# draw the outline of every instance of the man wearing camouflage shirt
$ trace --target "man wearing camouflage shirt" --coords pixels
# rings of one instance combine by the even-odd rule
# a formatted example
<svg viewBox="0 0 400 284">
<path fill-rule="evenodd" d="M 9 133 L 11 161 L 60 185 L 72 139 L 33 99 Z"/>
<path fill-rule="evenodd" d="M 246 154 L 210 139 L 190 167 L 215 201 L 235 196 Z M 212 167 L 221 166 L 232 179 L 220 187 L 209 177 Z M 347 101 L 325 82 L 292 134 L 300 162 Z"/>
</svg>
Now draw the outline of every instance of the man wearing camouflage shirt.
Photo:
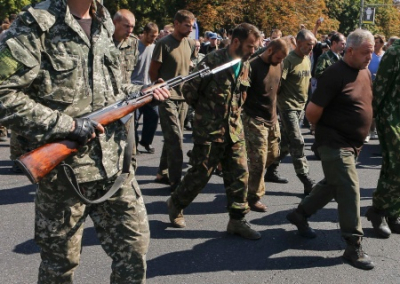
<svg viewBox="0 0 400 284">
<path fill-rule="evenodd" d="M 247 60 L 254 52 L 260 33 L 256 26 L 244 23 L 235 28 L 232 37 L 232 43 L 225 49 L 218 50 L 207 55 L 202 61 L 211 69 L 238 58 L 242 58 L 243 62 L 241 61 L 232 67 L 205 78 L 197 78 L 183 85 L 183 93 L 186 100 L 195 110 L 193 133 L 194 145 L 190 159 L 191 167 L 167 202 L 170 220 L 174 227 L 182 228 L 186 226 L 182 210 L 187 207 L 207 184 L 215 168 L 219 162 L 222 164 L 223 176 L 228 202 L 228 209 L 230 218 L 227 229 L 228 233 L 236 234 L 249 239 L 258 239 L 262 236 L 250 227 L 244 217 L 249 210 L 247 202 L 248 173 L 247 158 L 241 114 L 242 106 L 245 100 L 247 88 L 250 84 L 249 78 L 250 66 Z"/>
<path fill-rule="evenodd" d="M 115 29 L 113 36 L 113 40 L 115 45 L 120 52 L 119 59 L 122 79 L 121 80 L 123 84 L 129 84 L 131 81 L 131 76 L 134 69 L 137 63 L 139 51 L 138 50 L 138 38 L 132 34 L 133 30 L 135 26 L 135 19 L 134 15 L 130 11 L 125 9 L 120 9 L 122 10 L 117 11 L 113 18 Z M 134 139 L 133 143 L 132 156 L 132 163 L 135 169 L 137 165 L 136 159 L 137 149 L 136 142 Z M 135 115 L 132 115 L 129 121 L 126 124 L 128 130 L 130 123 L 134 123 L 135 119 Z M 135 130 L 136 129 L 132 128 L 133 133 L 127 134 L 135 137 Z"/>
<path fill-rule="evenodd" d="M 103 195 L 120 175 L 127 135 L 124 125 L 119 121 L 103 126 L 83 116 L 125 98 L 127 93 L 138 91 L 142 86 L 121 84 L 119 53 L 112 40 L 114 29 L 109 13 L 99 2 L 90 0 L 49 0 L 24 9 L 0 45 L 0 105 L 0 123 L 8 127 L 19 136 L 27 140 L 33 149 L 61 138 L 75 141 L 82 145 L 76 153 L 63 161 L 71 167 L 82 190 L 88 198 L 96 198 Z M 146 257 L 149 240 L 149 230 L 146 211 L 140 191 L 131 167 L 130 174 L 116 193 L 104 203 L 85 205 L 75 194 L 60 175 L 62 167 L 57 167 L 39 182 L 35 198 L 35 240 L 41 249 L 42 261 L 39 270 L 38 283 L 72 283 L 74 271 L 78 266 L 82 244 L 83 224 L 87 216 L 91 217 L 98 237 L 105 252 L 113 259 L 110 283 L 145 283 Z M 154 95 L 156 99 L 167 99 L 170 93 L 164 89 L 157 89 Z"/>
<path fill-rule="evenodd" d="M 400 159 L 399 145 L 400 141 L 400 114 L 399 110 L 400 96 L 399 86 L 400 74 L 400 40 L 395 40 L 393 44 L 385 53 L 382 58 L 373 86 L 373 107 L 377 130 L 382 152 L 382 165 L 377 187 L 373 194 L 372 205 L 368 210 L 366 214 L 367 218 L 371 221 L 376 234 L 383 238 L 388 238 L 393 233 L 400 234 Z"/>
<path fill-rule="evenodd" d="M 138 50 L 138 44 L 139 39 L 135 36 L 132 33 L 135 26 L 135 17 L 130 11 L 125 9 L 121 9 L 115 14 L 113 18 L 113 22 L 115 26 L 115 31 L 113 35 L 113 39 L 116 46 L 120 51 L 119 59 L 121 66 L 122 83 L 126 84 L 131 82 L 131 75 L 137 63 L 139 51 Z"/>
</svg>

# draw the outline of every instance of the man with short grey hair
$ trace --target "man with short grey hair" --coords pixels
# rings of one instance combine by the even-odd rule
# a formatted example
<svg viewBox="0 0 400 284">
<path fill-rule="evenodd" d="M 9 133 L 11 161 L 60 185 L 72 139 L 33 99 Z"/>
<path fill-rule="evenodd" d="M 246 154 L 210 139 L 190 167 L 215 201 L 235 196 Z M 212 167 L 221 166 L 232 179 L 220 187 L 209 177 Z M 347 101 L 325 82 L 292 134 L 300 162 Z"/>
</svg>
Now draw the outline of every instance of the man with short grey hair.
<svg viewBox="0 0 400 284">
<path fill-rule="evenodd" d="M 374 38 L 369 31 L 358 29 L 348 36 L 346 51 L 344 58 L 326 69 L 319 79 L 317 87 L 306 109 L 306 117 L 312 124 L 316 125 L 315 136 L 315 145 L 320 157 L 325 178 L 315 185 L 312 191 L 299 205 L 296 209 L 287 215 L 287 219 L 293 224 L 297 226 L 300 235 L 307 238 L 316 238 L 316 233 L 310 227 L 306 219 L 330 202 L 334 198 L 338 204 L 339 223 L 342 235 L 347 244 L 343 257 L 356 267 L 367 270 L 372 269 L 374 265 L 370 258 L 363 250 L 361 246 L 361 241 L 363 234 L 360 217 L 360 191 L 358 177 L 356 169 L 356 159 L 360 152 L 364 140 L 368 133 L 372 120 L 372 82 L 370 73 L 367 67 L 371 59 L 374 48 Z"/>
<path fill-rule="evenodd" d="M 279 179 L 283 182 L 288 182 L 277 175 L 277 168 L 280 161 L 290 152 L 296 173 L 298 177 L 304 185 L 304 194 L 306 195 L 311 192 L 314 182 L 309 176 L 309 166 L 304 151 L 305 148 L 304 141 L 299 124 L 299 121 L 303 115 L 308 96 L 309 83 L 311 78 L 311 63 L 309 55 L 316 43 L 315 35 L 310 30 L 302 29 L 296 36 L 297 47 L 285 58 L 280 91 L 277 97 L 277 103 L 282 124 L 282 128 L 281 133 L 282 137 L 281 146 L 281 152 L 279 160 L 268 167 L 265 179 L 267 181 L 277 182 Z"/>
</svg>

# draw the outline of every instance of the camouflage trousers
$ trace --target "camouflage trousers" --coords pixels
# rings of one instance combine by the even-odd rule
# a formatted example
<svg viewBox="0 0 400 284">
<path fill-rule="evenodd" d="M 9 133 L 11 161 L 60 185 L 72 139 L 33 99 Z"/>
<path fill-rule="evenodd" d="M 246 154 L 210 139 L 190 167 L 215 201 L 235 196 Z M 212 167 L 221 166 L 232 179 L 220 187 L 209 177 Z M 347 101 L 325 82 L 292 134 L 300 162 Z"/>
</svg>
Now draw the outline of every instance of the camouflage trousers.
<svg viewBox="0 0 400 284">
<path fill-rule="evenodd" d="M 302 135 L 299 123 L 300 119 L 303 115 L 304 111 L 290 110 L 280 111 L 280 117 L 282 125 L 281 133 L 282 139 L 280 144 L 281 150 L 279 161 L 286 157 L 290 153 L 296 174 L 307 174 L 309 171 L 309 167 L 308 162 L 305 155 L 305 146 L 304 139 Z"/>
<path fill-rule="evenodd" d="M 8 136 L 7 129 L 6 127 L 0 125 L 0 141 L 6 141 Z"/>
<path fill-rule="evenodd" d="M 375 121 L 382 152 L 382 163 L 380 175 L 376 189 L 373 194 L 373 206 L 380 210 L 384 210 L 389 217 L 400 217 L 400 153 L 399 149 L 400 145 L 400 114 L 397 112 L 391 112 L 377 116 Z"/>
<path fill-rule="evenodd" d="M 247 199 L 248 175 L 247 157 L 244 140 L 236 143 L 229 142 L 219 143 L 212 143 L 208 145 L 195 144 L 193 148 L 190 160 L 191 167 L 171 196 L 173 204 L 179 209 L 183 209 L 190 205 L 190 204 L 206 185 L 218 163 L 221 162 L 223 173 L 223 177 L 227 198 L 227 207 L 231 218 L 236 219 L 242 219 L 249 210 Z"/>
<path fill-rule="evenodd" d="M 279 156 L 280 130 L 278 121 L 274 126 L 268 126 L 264 123 L 251 117 L 244 112 L 242 115 L 243 125 L 245 136 L 248 159 L 249 176 L 248 183 L 248 201 L 258 201 L 261 197 L 265 195 L 265 184 L 264 179 L 265 169 L 275 161 Z"/>
<path fill-rule="evenodd" d="M 158 172 L 159 175 L 168 176 L 171 183 L 176 183 L 180 181 L 182 175 L 183 153 L 182 145 L 183 143 L 183 135 L 184 119 L 185 121 L 188 105 L 183 101 L 168 100 L 159 105 L 159 111 L 160 121 L 164 139 L 164 141 Z"/>
<path fill-rule="evenodd" d="M 329 203 L 334 198 L 338 204 L 338 214 L 341 233 L 344 238 L 355 237 L 363 237 L 360 214 L 360 192 L 358 176 L 356 168 L 356 157 L 354 153 L 346 149 L 334 149 L 326 146 L 322 146 L 317 149 L 320 156 L 323 170 L 325 178 L 316 184 L 310 194 L 302 200 L 299 206 L 309 217 Z"/>
<path fill-rule="evenodd" d="M 133 174 L 132 174 L 118 192 L 111 198 L 104 203 L 88 205 L 82 204 L 73 190 L 65 186 L 66 182 L 58 178 L 52 173 L 39 184 L 36 194 L 35 203 L 35 240 L 41 249 L 41 262 L 39 270 L 39 284 L 65 284 L 73 283 L 73 274 L 78 265 L 82 248 L 82 237 L 84 229 L 83 225 L 88 215 L 92 219 L 97 236 L 105 252 L 112 260 L 110 283 L 145 283 L 146 269 L 146 255 L 149 243 L 149 228 L 146 211 L 139 187 Z M 105 191 L 111 187 L 115 178 L 109 180 L 84 183 L 80 185 L 85 194 L 92 199 L 103 195 Z"/>
<path fill-rule="evenodd" d="M 10 138 L 10 159 L 13 161 L 17 159 L 17 158 L 25 153 L 30 151 L 29 147 L 29 143 L 22 138 L 23 137 L 18 138 L 17 133 L 16 135 L 15 131 L 11 131 Z"/>
</svg>

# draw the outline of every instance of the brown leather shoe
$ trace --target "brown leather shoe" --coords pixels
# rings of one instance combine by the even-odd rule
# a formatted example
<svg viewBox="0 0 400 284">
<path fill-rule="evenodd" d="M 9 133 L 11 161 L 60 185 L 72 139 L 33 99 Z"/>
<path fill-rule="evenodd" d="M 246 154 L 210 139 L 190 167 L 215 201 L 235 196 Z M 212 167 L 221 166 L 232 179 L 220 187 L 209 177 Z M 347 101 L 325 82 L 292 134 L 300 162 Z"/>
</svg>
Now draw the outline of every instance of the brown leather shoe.
<svg viewBox="0 0 400 284">
<path fill-rule="evenodd" d="M 186 227 L 186 225 L 183 214 L 183 210 L 178 210 L 174 205 L 170 197 L 167 201 L 169 217 L 170 221 L 173 226 L 174 227 L 178 228 L 182 228 Z"/>
<path fill-rule="evenodd" d="M 268 209 L 266 205 L 265 205 L 259 201 L 255 202 L 249 202 L 249 206 L 252 211 L 259 212 L 267 212 Z"/>
</svg>

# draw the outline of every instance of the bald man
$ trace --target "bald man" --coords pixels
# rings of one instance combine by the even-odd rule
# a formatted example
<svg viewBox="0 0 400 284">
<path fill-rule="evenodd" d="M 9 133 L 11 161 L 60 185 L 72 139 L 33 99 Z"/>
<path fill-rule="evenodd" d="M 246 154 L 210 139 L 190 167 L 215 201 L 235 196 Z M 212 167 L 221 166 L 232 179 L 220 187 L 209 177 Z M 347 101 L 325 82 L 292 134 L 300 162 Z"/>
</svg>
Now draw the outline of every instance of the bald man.
<svg viewBox="0 0 400 284">
<path fill-rule="evenodd" d="M 116 46 L 121 52 L 119 58 L 121 63 L 122 83 L 127 84 L 131 82 L 131 75 L 137 62 L 138 55 L 139 53 L 138 49 L 139 39 L 135 36 L 132 33 L 135 26 L 135 17 L 133 13 L 126 9 L 122 9 L 117 11 L 113 18 L 113 22 L 115 27 L 115 31 L 113 35 L 113 39 Z"/>
<path fill-rule="evenodd" d="M 119 57 L 122 80 L 121 80 L 123 85 L 129 85 L 131 82 L 131 76 L 136 65 L 138 60 L 139 52 L 139 39 L 135 36 L 132 33 L 135 26 L 135 17 L 133 13 L 126 9 L 122 9 L 117 11 L 113 18 L 113 22 L 115 27 L 113 38 L 115 45 L 120 51 Z M 135 158 L 137 153 L 136 146 L 136 141 L 134 141 L 132 159 L 132 164 L 136 170 L 136 160 Z M 133 115 L 130 121 L 126 125 L 128 130 L 131 121 L 135 121 Z M 129 135 L 133 135 L 135 138 L 135 131 L 133 128 L 133 133 L 129 133 Z"/>
</svg>

